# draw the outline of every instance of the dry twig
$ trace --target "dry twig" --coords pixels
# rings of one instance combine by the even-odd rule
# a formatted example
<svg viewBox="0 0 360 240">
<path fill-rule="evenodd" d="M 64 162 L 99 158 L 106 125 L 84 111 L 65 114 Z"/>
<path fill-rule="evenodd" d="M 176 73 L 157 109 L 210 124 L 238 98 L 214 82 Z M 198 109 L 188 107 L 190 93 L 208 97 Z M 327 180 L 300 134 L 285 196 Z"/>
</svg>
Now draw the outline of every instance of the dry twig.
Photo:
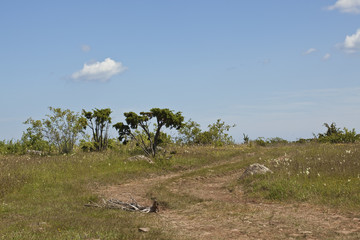
<svg viewBox="0 0 360 240">
<path fill-rule="evenodd" d="M 130 203 L 125 202 L 115 199 L 107 199 L 109 200 L 102 199 L 102 203 L 101 204 L 93 202 L 89 202 L 89 203 L 84 205 L 87 207 L 95 207 L 99 208 L 116 209 L 120 209 L 128 211 L 137 211 L 145 213 L 158 212 L 159 210 L 158 206 L 158 202 L 154 199 L 152 206 L 147 207 L 139 205 L 135 199 L 131 197 L 132 202 Z"/>
</svg>

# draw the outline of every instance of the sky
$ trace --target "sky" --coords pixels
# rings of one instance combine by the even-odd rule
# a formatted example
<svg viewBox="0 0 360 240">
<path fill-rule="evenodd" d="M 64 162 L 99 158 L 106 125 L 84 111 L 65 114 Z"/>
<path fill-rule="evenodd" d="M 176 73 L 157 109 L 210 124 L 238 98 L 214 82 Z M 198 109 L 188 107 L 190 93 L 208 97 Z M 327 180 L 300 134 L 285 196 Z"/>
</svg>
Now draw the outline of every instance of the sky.
<svg viewBox="0 0 360 240">
<path fill-rule="evenodd" d="M 46 1 L 5 0 L 0 2 L 0 140 L 20 139 L 27 126 L 22 123 L 28 118 L 41 119 L 49 113 L 48 106 L 77 111 L 111 107 L 113 123 L 124 121 L 123 113 L 128 111 L 141 112 L 156 107 L 182 112 L 186 120 L 192 119 L 200 124 L 204 130 L 218 119 L 237 125 L 230 132 L 237 142 L 242 142 L 244 133 L 252 139 L 279 137 L 289 140 L 312 137 L 313 133 L 326 132 L 323 123 L 335 122 L 338 127 L 360 130 L 360 0 L 192 0 L 164 0 Z M 118 137 L 114 130 L 110 136 Z"/>
</svg>

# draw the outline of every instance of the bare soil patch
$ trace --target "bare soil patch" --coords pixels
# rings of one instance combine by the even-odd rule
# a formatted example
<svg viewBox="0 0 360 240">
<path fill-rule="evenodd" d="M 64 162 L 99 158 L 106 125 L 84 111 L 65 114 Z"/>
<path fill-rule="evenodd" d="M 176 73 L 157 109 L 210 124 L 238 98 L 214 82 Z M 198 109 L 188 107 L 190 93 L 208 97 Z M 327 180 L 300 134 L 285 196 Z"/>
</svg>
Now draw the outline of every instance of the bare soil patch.
<svg viewBox="0 0 360 240">
<path fill-rule="evenodd" d="M 180 196 L 185 194 L 204 200 L 181 209 L 168 209 L 160 207 L 158 218 L 163 227 L 176 232 L 180 239 L 360 239 L 360 213 L 346 213 L 326 207 L 315 206 L 307 203 L 268 203 L 246 199 L 240 187 L 230 191 L 226 187 L 228 183 L 233 181 L 241 175 L 243 170 L 239 169 L 220 175 L 186 177 L 190 170 L 177 173 L 151 177 L 144 179 L 136 179 L 130 182 L 118 185 L 98 187 L 97 192 L 105 198 L 114 198 L 126 201 L 133 197 L 142 205 L 151 205 L 152 201 L 147 196 L 149 189 L 156 184 L 162 184 L 173 193 Z"/>
</svg>

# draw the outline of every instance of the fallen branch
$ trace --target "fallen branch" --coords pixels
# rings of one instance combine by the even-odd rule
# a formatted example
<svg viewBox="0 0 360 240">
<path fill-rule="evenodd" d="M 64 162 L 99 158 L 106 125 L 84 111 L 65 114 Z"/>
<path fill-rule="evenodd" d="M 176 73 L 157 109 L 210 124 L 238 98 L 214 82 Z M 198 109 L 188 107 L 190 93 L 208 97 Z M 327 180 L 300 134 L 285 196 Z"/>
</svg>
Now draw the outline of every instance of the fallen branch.
<svg viewBox="0 0 360 240">
<path fill-rule="evenodd" d="M 102 203 L 89 202 L 89 203 L 84 205 L 84 206 L 89 207 L 93 207 L 111 209 L 121 209 L 126 211 L 130 211 L 134 212 L 137 211 L 145 213 L 158 212 L 159 210 L 158 206 L 158 202 L 154 199 L 152 206 L 145 207 L 138 204 L 135 199 L 132 198 L 132 202 L 130 203 L 125 202 L 115 199 L 107 199 L 109 200 L 102 199 Z"/>
</svg>

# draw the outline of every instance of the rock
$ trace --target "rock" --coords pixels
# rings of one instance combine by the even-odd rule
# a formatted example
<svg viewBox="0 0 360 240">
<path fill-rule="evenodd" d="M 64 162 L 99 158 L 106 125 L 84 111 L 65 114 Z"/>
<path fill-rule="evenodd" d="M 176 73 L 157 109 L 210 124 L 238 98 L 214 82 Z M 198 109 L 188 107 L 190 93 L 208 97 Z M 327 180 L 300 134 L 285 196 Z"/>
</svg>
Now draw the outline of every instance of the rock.
<svg viewBox="0 0 360 240">
<path fill-rule="evenodd" d="M 41 156 L 45 154 L 41 151 L 33 150 L 27 150 L 27 152 L 28 154 L 37 155 Z"/>
<path fill-rule="evenodd" d="M 138 228 L 139 232 L 149 232 L 150 230 L 150 228 L 139 228 L 139 230 Z"/>
<path fill-rule="evenodd" d="M 258 163 L 254 163 L 256 164 L 252 164 L 247 168 L 246 168 L 244 172 L 241 176 L 241 178 L 244 177 L 251 175 L 252 177 L 252 175 L 269 173 L 273 173 L 270 169 L 265 166 Z"/>
<path fill-rule="evenodd" d="M 129 161 L 146 161 L 152 164 L 154 163 L 152 159 L 144 155 L 137 155 L 135 156 L 130 157 L 126 160 Z"/>
</svg>

